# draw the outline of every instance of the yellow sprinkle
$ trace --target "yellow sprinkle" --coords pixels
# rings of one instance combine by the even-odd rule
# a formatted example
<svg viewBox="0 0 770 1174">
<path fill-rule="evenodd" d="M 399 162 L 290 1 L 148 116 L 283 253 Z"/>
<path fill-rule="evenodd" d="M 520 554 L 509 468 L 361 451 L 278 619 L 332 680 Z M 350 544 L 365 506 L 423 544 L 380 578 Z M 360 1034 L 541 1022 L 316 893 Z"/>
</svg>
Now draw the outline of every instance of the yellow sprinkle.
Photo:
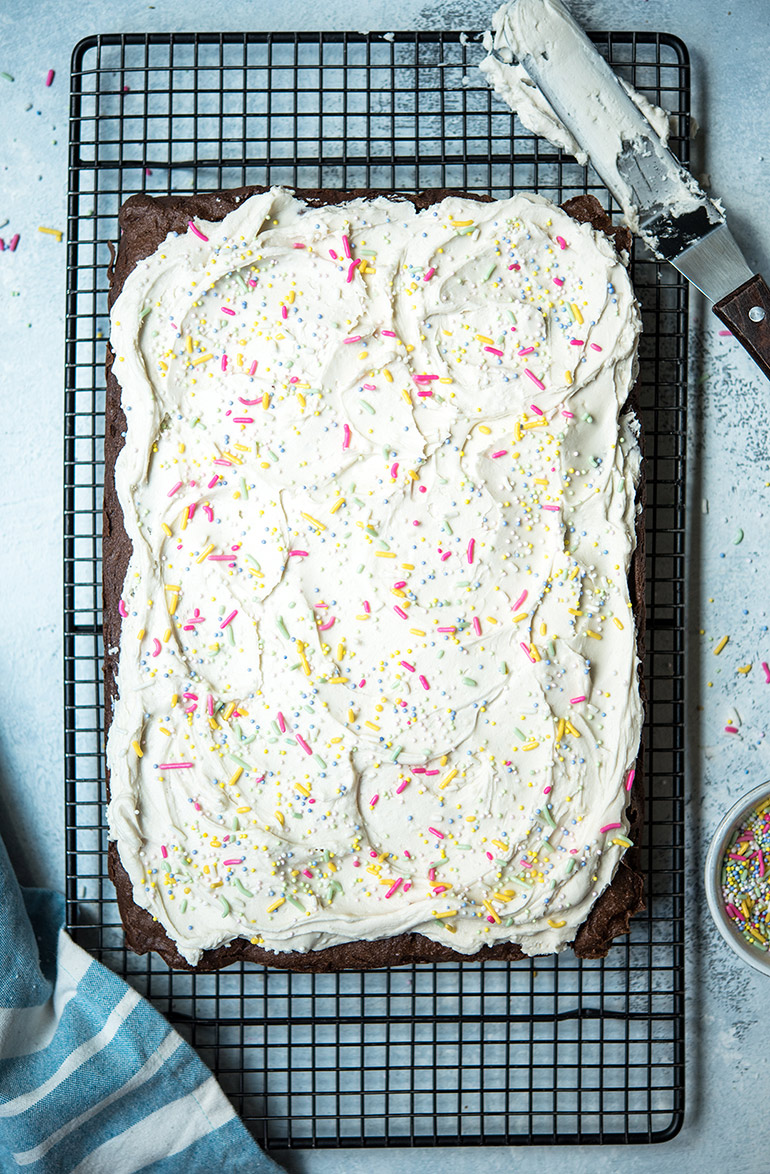
<svg viewBox="0 0 770 1174">
<path fill-rule="evenodd" d="M 494 624 L 498 624 L 498 620 L 493 617 L 489 616 L 486 617 L 487 622 Z"/>
<path fill-rule="evenodd" d="M 387 558 L 392 559 L 396 558 L 396 554 L 392 552 L 375 551 L 377 557 Z"/>
<path fill-rule="evenodd" d="M 294 785 L 298 791 L 306 797 L 309 797 L 310 793 L 310 790 L 302 784 L 296 781 Z"/>
<path fill-rule="evenodd" d="M 456 777 L 458 773 L 458 769 L 456 768 L 449 772 L 441 783 L 439 789 L 443 789 Z"/>
<path fill-rule="evenodd" d="M 522 746 L 521 749 L 524 751 L 532 751 L 538 747 L 538 741 L 532 740 Z"/>
<path fill-rule="evenodd" d="M 368 727 L 376 731 L 380 731 L 380 726 L 372 722 L 367 720 L 364 724 Z"/>
<path fill-rule="evenodd" d="M 170 527 L 166 523 L 162 523 L 162 528 L 164 532 L 167 536 L 171 537 L 173 533 Z"/>
<path fill-rule="evenodd" d="M 235 771 L 228 781 L 229 785 L 235 785 L 238 781 L 243 773 L 243 767 L 237 767 Z"/>
<path fill-rule="evenodd" d="M 553 928 L 561 928 L 566 925 L 566 921 L 562 920 L 563 921 L 555 921 L 549 918 L 547 923 Z"/>
<path fill-rule="evenodd" d="M 295 293 L 292 289 L 287 295 L 286 300 L 288 304 L 293 304 L 295 300 Z"/>
<path fill-rule="evenodd" d="M 618 617 L 613 616 L 613 621 L 616 626 L 619 630 L 623 630 L 624 626 Z"/>
<path fill-rule="evenodd" d="M 297 395 L 298 402 L 299 402 L 302 409 L 304 409 L 306 405 L 306 401 L 304 396 L 298 392 Z"/>
<path fill-rule="evenodd" d="M 171 702 L 171 706 L 173 709 L 177 705 L 179 698 L 178 694 L 174 693 L 172 696 Z"/>
<path fill-rule="evenodd" d="M 206 353 L 191 361 L 191 366 L 197 366 L 212 359 L 213 355 L 210 353 Z"/>
<path fill-rule="evenodd" d="M 302 517 L 304 518 L 319 530 L 322 531 L 326 529 L 326 525 L 319 521 L 311 515 L 303 511 L 300 511 Z"/>
<path fill-rule="evenodd" d="M 238 465 L 243 465 L 243 460 L 237 457 L 228 450 L 226 450 L 223 455 L 228 459 L 234 463 Z"/>
<path fill-rule="evenodd" d="M 580 733 L 572 723 L 568 720 L 565 720 L 565 726 L 566 730 L 574 737 L 581 737 Z"/>
<path fill-rule="evenodd" d="M 162 726 L 159 727 L 160 732 L 164 734 L 166 736 L 172 736 L 171 731 L 166 728 Z"/>
<path fill-rule="evenodd" d="M 335 684 L 347 683 L 347 679 L 343 676 L 336 676 L 328 678 L 328 683 Z"/>
<path fill-rule="evenodd" d="M 411 570 L 415 569 L 414 568 L 414 564 L 406 563 L 402 563 L 401 565 L 402 569 Z"/>
<path fill-rule="evenodd" d="M 410 470 L 408 473 L 409 478 L 415 481 L 419 480 L 418 474 L 413 470 Z"/>
<path fill-rule="evenodd" d="M 613 838 L 611 842 L 617 845 L 627 847 L 631 847 L 632 845 L 631 841 L 624 837 L 618 836 Z"/>
<path fill-rule="evenodd" d="M 409 629 L 410 633 L 417 636 L 423 637 L 426 635 L 425 631 L 415 628 L 411 628 L 413 629 Z"/>
<path fill-rule="evenodd" d="M 193 340 L 191 335 L 187 335 L 185 341 L 185 348 L 187 352 L 191 354 L 193 350 Z"/>
<path fill-rule="evenodd" d="M 507 850 L 507 846 L 502 840 L 493 839 L 492 841 L 493 845 L 497 847 L 503 851 Z"/>
<path fill-rule="evenodd" d="M 534 643 L 530 643 L 530 653 L 533 659 L 538 663 L 541 659 L 540 655 Z"/>
<path fill-rule="evenodd" d="M 514 433 L 515 439 L 519 442 L 521 442 L 523 438 L 521 423 L 518 421 L 516 421 L 514 427 Z"/>
<path fill-rule="evenodd" d="M 725 635 L 718 643 L 713 650 L 714 655 L 719 655 L 724 648 L 727 644 L 729 640 L 729 636 Z"/>
<path fill-rule="evenodd" d="M 281 826 L 284 826 L 285 820 L 283 815 L 281 811 L 276 811 L 275 814 L 276 818 Z"/>
<path fill-rule="evenodd" d="M 491 904 L 489 900 L 483 899 L 483 904 L 489 914 L 497 924 L 500 924 L 500 920 L 499 916 Z"/>
<path fill-rule="evenodd" d="M 226 707 L 223 713 L 223 720 L 229 720 L 234 712 L 236 707 L 236 702 L 230 702 Z"/>
<path fill-rule="evenodd" d="M 519 613 L 513 617 L 513 622 L 517 623 L 527 618 L 528 613 Z"/>
<path fill-rule="evenodd" d="M 509 902 L 513 897 L 514 894 L 503 893 L 499 892 L 492 893 L 492 898 L 505 903 Z"/>
<path fill-rule="evenodd" d="M 545 622 L 542 622 L 540 626 L 540 635 L 544 637 L 547 633 L 547 626 Z"/>
<path fill-rule="evenodd" d="M 367 620 L 371 617 L 369 614 L 364 613 L 362 614 L 358 614 L 355 618 L 360 621 Z"/>
<path fill-rule="evenodd" d="M 138 633 L 137 637 L 140 642 L 144 637 L 147 631 L 143 628 L 141 628 Z"/>
<path fill-rule="evenodd" d="M 160 368 L 163 372 L 167 372 L 168 371 L 168 367 L 166 363 L 162 360 L 158 360 L 158 364 Z"/>
<path fill-rule="evenodd" d="M 450 215 L 450 219 L 454 227 L 464 227 L 472 225 L 474 223 L 473 219 L 463 220 L 454 220 Z"/>
<path fill-rule="evenodd" d="M 412 401 L 408 389 L 402 389 L 402 395 L 408 405 L 412 406 Z"/>
<path fill-rule="evenodd" d="M 475 338 L 476 340 L 489 345 L 494 345 L 494 340 L 491 338 L 476 333 Z"/>
<path fill-rule="evenodd" d="M 297 641 L 297 646 L 303 669 L 305 675 L 309 676 L 311 672 L 310 666 L 306 657 L 304 650 L 305 646 L 303 642 Z"/>
<path fill-rule="evenodd" d="M 565 370 L 564 375 L 565 381 L 567 385 L 571 385 L 573 381 L 572 373 L 568 370 Z"/>
<path fill-rule="evenodd" d="M 432 911 L 432 915 L 438 919 L 456 916 L 459 910 L 449 910 L 451 911 L 442 912 Z"/>
<path fill-rule="evenodd" d="M 565 730 L 566 726 L 566 722 L 563 718 L 559 720 L 557 726 L 556 739 L 557 743 L 560 742 L 563 737 Z"/>
<path fill-rule="evenodd" d="M 164 590 L 178 593 L 181 589 L 181 585 L 165 585 Z"/>
<path fill-rule="evenodd" d="M 738 667 L 738 672 L 744 675 L 750 672 L 753 664 L 749 663 L 745 665 Z"/>
<path fill-rule="evenodd" d="M 340 497 L 330 509 L 330 513 L 333 514 L 337 512 L 342 506 L 345 502 L 346 499 Z"/>
<path fill-rule="evenodd" d="M 165 630 L 163 637 L 163 643 L 167 643 L 171 637 L 172 631 L 170 628 Z"/>
<path fill-rule="evenodd" d="M 347 717 L 349 723 L 354 723 L 356 716 L 355 711 L 349 708 Z"/>
<path fill-rule="evenodd" d="M 133 740 L 131 744 L 138 758 L 143 758 L 143 751 L 138 741 Z"/>
<path fill-rule="evenodd" d="M 336 655 L 338 660 L 343 660 L 345 653 L 345 646 L 344 641 L 339 641 L 337 648 L 337 653 Z"/>
<path fill-rule="evenodd" d="M 479 425 L 479 431 L 486 435 L 491 434 L 491 428 L 485 425 Z"/>
<path fill-rule="evenodd" d="M 388 368 L 383 368 L 382 373 L 386 380 L 387 381 L 393 383 L 393 377 Z"/>
<path fill-rule="evenodd" d="M 196 563 L 200 564 L 205 561 L 208 557 L 211 552 L 215 549 L 214 544 L 209 544 L 201 553 L 196 560 Z"/>
<path fill-rule="evenodd" d="M 525 422 L 523 425 L 523 429 L 528 430 L 536 428 L 548 426 L 548 421 L 545 417 L 534 420 Z"/>
<path fill-rule="evenodd" d="M 189 519 L 189 506 L 186 506 L 183 511 L 181 525 L 181 529 L 186 530 Z"/>
<path fill-rule="evenodd" d="M 237 813 L 241 814 L 246 813 L 252 810 L 250 806 L 241 806 L 236 809 Z"/>
<path fill-rule="evenodd" d="M 59 243 L 63 238 L 63 234 L 61 230 L 58 230 L 47 227 L 39 226 L 38 231 L 42 233 L 55 236 Z"/>
<path fill-rule="evenodd" d="M 265 391 L 262 397 L 262 406 L 265 410 L 269 407 L 270 401 L 270 397 L 269 392 Z"/>
<path fill-rule="evenodd" d="M 767 939 L 757 930 L 752 926 L 747 926 L 750 933 L 758 940 L 763 944 L 766 944 Z"/>
<path fill-rule="evenodd" d="M 276 910 L 285 903 L 285 898 L 280 898 L 275 901 L 269 906 L 267 908 L 266 912 L 270 913 Z"/>
<path fill-rule="evenodd" d="M 585 634 L 589 637 L 594 639 L 601 640 L 603 636 L 587 628 Z"/>
<path fill-rule="evenodd" d="M 573 316 L 575 320 L 578 324 L 583 324 L 584 320 L 581 312 L 579 308 L 576 303 L 571 303 L 570 306 Z"/>
</svg>

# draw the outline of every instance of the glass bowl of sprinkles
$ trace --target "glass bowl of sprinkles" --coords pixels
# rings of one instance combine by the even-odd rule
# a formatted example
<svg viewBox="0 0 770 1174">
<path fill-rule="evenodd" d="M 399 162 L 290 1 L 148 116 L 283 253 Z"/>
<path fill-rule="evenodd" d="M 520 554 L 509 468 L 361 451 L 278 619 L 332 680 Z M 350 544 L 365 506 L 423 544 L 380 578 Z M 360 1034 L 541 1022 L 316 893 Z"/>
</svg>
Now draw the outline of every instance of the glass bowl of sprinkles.
<svg viewBox="0 0 770 1174">
<path fill-rule="evenodd" d="M 770 974 L 770 782 L 766 782 L 745 795 L 729 810 L 720 823 L 712 839 L 706 859 L 705 878 L 707 901 L 713 918 L 722 937 L 745 962 L 766 974 Z"/>
</svg>

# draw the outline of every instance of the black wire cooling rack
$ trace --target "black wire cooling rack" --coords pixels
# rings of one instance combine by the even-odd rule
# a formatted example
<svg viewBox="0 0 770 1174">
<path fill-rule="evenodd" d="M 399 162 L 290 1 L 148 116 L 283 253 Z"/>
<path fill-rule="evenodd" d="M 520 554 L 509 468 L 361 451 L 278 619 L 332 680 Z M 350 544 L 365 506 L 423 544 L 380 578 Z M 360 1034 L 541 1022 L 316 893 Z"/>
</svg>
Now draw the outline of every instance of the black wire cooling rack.
<svg viewBox="0 0 770 1174">
<path fill-rule="evenodd" d="M 270 1147 L 396 1146 L 663 1141 L 678 1132 L 684 1109 L 683 928 L 684 870 L 683 720 L 684 492 L 687 284 L 674 270 L 635 256 L 632 274 L 646 325 L 640 352 L 647 481 L 647 818 L 643 856 L 649 907 L 603 961 L 579 961 L 571 954 L 528 961 L 402 966 L 383 971 L 312 976 L 238 965 L 212 976 L 173 972 L 155 956 L 138 957 L 126 949 L 106 864 L 101 612 L 101 520 L 108 243 L 117 239 L 117 209 L 132 192 L 183 193 L 252 183 L 399 190 L 441 186 L 507 197 L 513 189 L 535 190 L 557 202 L 588 190 L 616 212 L 596 175 L 527 133 L 489 92 L 476 68 L 482 49 L 472 34 L 423 32 L 386 34 L 169 34 L 93 36 L 79 43 L 73 54 L 70 135 L 65 441 L 65 716 L 67 919 L 76 940 L 148 997 L 196 1047 L 259 1140 Z M 689 127 L 689 65 L 685 46 L 671 35 L 613 32 L 592 37 L 617 70 L 673 114 L 672 147 L 687 163 Z"/>
</svg>

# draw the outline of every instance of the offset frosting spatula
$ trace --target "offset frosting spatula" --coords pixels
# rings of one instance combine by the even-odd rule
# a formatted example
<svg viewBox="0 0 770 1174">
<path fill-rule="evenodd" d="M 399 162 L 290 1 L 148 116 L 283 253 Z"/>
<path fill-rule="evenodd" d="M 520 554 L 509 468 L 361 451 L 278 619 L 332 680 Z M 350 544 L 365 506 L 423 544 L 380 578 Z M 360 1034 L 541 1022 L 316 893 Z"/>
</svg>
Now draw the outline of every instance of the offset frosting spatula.
<svg viewBox="0 0 770 1174">
<path fill-rule="evenodd" d="M 724 322 L 766 375 L 770 378 L 770 288 L 760 275 L 752 273 L 729 230 L 723 209 L 703 192 L 693 177 L 663 144 L 614 73 L 559 0 L 514 0 L 507 11 L 501 31 L 510 49 L 543 94 L 563 124 L 588 155 L 596 171 L 622 207 L 631 228 L 641 236 L 658 259 L 669 261 L 712 301 L 714 313 Z"/>
</svg>

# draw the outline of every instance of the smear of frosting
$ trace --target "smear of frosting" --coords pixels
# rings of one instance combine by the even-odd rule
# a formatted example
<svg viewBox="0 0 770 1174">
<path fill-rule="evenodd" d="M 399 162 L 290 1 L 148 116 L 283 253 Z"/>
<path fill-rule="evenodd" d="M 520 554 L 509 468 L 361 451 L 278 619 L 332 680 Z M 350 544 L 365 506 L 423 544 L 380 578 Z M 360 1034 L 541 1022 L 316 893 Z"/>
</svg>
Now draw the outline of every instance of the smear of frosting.
<svg viewBox="0 0 770 1174">
<path fill-rule="evenodd" d="M 128 427 L 115 481 L 133 551 L 124 584 L 118 696 L 107 746 L 112 792 L 108 821 L 138 902 L 162 923 L 187 961 L 240 936 L 275 951 L 302 951 L 416 931 L 468 955 L 504 939 L 520 942 L 527 954 L 558 952 L 573 938 L 628 847 L 627 784 L 641 730 L 635 633 L 627 580 L 634 539 L 639 454 L 633 418 L 621 412 L 634 378 L 639 314 L 626 272 L 607 239 L 535 195 L 487 203 L 454 196 L 418 213 L 410 203 L 386 197 L 315 209 L 277 187 L 248 199 L 219 223 L 198 221 L 135 266 L 112 310 L 111 339 Z"/>
</svg>

